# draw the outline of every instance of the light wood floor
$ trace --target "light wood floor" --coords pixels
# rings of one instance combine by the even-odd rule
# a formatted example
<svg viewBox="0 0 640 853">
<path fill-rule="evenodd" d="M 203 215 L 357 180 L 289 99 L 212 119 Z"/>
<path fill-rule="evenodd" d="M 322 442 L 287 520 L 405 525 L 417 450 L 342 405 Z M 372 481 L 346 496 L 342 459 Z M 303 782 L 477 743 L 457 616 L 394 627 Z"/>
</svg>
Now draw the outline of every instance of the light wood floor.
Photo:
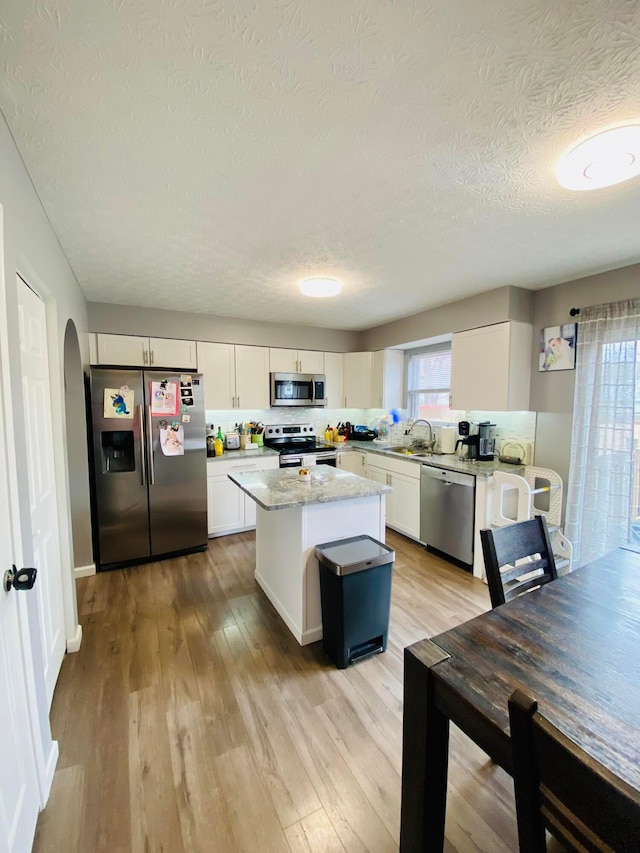
<svg viewBox="0 0 640 853">
<path fill-rule="evenodd" d="M 454 626 L 490 608 L 486 585 L 391 531 L 386 541 L 396 549 L 389 650 L 339 671 L 323 655 L 321 643 L 299 647 L 253 579 L 254 534 L 248 533 L 211 540 L 205 553 L 84 578 L 78 582 L 78 603 L 84 635 L 81 650 L 65 658 L 52 705 L 52 734 L 60 743 L 60 757 L 48 806 L 40 817 L 34 849 L 37 853 L 160 851 L 278 851 L 381 851 L 397 851 L 399 839 L 403 647 Z M 458 730 L 452 729 L 447 822 L 447 851 L 514 851 L 517 846 L 511 779 Z"/>
</svg>

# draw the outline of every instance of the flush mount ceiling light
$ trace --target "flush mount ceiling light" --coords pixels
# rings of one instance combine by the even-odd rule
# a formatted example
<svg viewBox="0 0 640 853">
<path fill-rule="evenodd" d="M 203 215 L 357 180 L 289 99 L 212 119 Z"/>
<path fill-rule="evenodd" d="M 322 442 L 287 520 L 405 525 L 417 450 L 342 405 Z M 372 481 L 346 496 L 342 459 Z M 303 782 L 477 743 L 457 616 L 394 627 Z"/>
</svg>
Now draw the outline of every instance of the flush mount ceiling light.
<svg viewBox="0 0 640 853">
<path fill-rule="evenodd" d="M 342 286 L 338 280 L 333 278 L 319 277 L 314 277 L 303 280 L 299 286 L 300 291 L 305 295 L 310 297 L 319 298 L 334 296 L 341 292 Z"/>
<path fill-rule="evenodd" d="M 558 163 L 556 172 L 559 183 L 565 188 L 580 191 L 607 187 L 627 180 L 640 174 L 640 125 L 627 125 L 603 131 L 580 143 L 565 153 Z"/>
</svg>

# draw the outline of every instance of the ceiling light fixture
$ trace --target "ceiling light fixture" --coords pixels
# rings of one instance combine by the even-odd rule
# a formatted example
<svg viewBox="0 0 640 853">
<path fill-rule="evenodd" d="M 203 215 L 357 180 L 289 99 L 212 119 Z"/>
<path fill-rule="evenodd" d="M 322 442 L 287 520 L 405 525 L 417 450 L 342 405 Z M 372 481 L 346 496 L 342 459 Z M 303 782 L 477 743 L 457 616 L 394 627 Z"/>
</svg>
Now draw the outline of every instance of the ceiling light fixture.
<svg viewBox="0 0 640 853">
<path fill-rule="evenodd" d="M 585 140 L 566 152 L 558 163 L 556 171 L 558 182 L 565 188 L 579 191 L 602 188 L 626 181 L 640 174 L 640 125 L 627 125 L 603 131 Z"/>
<path fill-rule="evenodd" d="M 305 295 L 310 297 L 319 298 L 334 296 L 341 292 L 342 286 L 338 280 L 333 278 L 319 277 L 314 277 L 303 280 L 299 286 L 300 291 Z"/>
</svg>

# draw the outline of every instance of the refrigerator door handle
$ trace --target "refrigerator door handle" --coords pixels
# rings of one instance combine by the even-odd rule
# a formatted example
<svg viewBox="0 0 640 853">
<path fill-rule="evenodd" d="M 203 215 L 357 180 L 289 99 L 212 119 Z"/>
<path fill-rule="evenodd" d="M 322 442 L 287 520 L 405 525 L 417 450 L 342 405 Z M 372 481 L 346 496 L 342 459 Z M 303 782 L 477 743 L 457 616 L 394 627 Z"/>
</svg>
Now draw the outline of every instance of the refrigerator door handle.
<svg viewBox="0 0 640 853">
<path fill-rule="evenodd" d="M 141 484 L 146 485 L 146 471 L 145 456 L 144 437 L 145 433 L 144 422 L 144 413 L 142 404 L 137 406 L 138 410 L 140 430 L 140 441 L 141 463 Z"/>
<path fill-rule="evenodd" d="M 148 458 L 149 474 L 149 481 L 150 485 L 155 485 L 153 447 L 152 424 L 151 406 L 147 406 L 147 428 L 148 426 L 147 435 Z"/>
</svg>

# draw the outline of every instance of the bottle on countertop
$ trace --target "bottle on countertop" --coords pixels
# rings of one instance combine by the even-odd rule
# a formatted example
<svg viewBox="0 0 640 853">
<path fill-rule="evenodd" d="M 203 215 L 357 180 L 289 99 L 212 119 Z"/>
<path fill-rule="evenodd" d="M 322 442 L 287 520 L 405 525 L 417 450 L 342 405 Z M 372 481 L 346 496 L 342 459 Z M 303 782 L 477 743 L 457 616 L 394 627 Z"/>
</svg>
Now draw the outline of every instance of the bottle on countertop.
<svg viewBox="0 0 640 853">
<path fill-rule="evenodd" d="M 214 425 L 212 424 L 207 430 L 206 439 L 207 457 L 211 457 L 215 456 L 215 434 Z"/>
<path fill-rule="evenodd" d="M 214 443 L 215 447 L 215 456 L 219 456 L 223 455 L 224 447 L 224 441 L 220 426 L 219 425 L 218 430 Z"/>
<path fill-rule="evenodd" d="M 333 440 L 333 431 L 332 427 L 328 424 L 324 434 L 324 440 L 328 442 L 332 442 Z"/>
</svg>

